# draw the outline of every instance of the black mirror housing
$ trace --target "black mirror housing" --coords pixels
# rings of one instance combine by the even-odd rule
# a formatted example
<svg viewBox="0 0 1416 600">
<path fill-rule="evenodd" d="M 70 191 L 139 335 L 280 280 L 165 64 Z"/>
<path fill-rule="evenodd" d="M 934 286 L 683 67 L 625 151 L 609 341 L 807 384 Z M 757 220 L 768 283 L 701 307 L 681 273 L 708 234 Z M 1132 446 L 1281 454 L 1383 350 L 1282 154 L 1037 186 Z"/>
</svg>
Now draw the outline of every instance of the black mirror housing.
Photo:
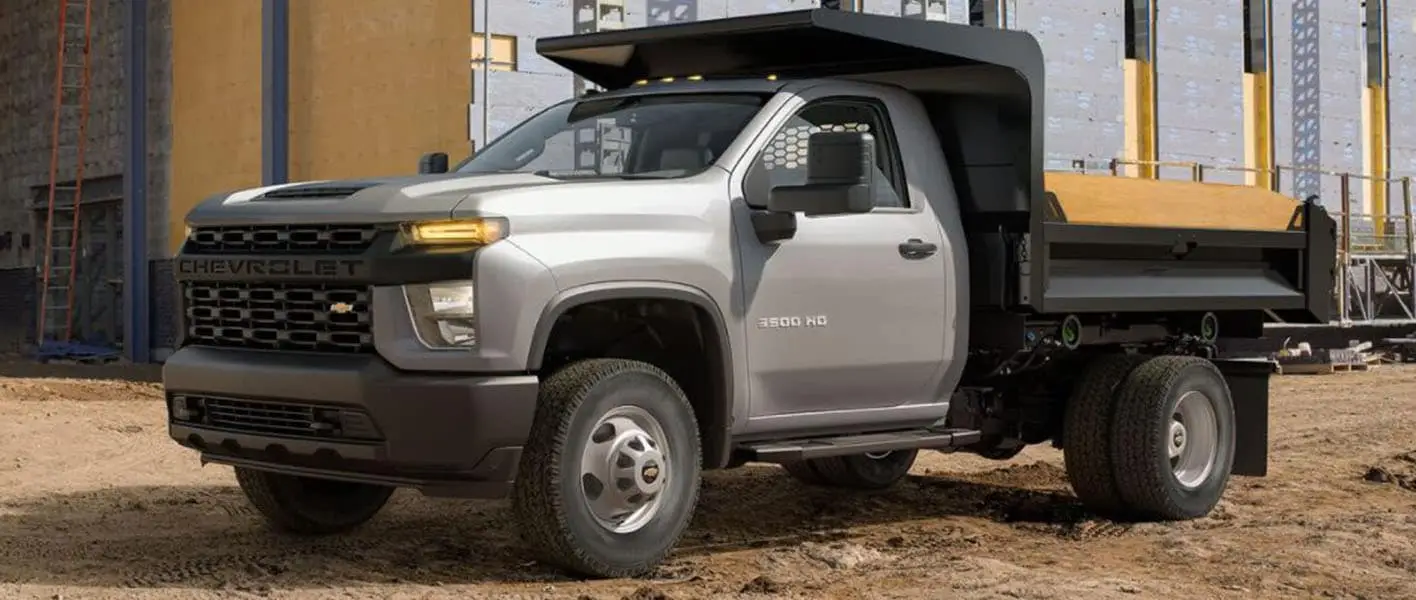
<svg viewBox="0 0 1416 600">
<path fill-rule="evenodd" d="M 873 207 L 873 199 L 868 185 L 810 184 L 796 186 L 780 186 L 773 188 L 768 201 L 768 210 L 772 212 L 791 213 L 799 212 L 809 216 L 860 213 L 870 212 Z"/>
<path fill-rule="evenodd" d="M 443 152 L 434 152 L 425 154 L 420 157 L 418 169 L 418 174 L 434 174 L 447 173 L 449 169 L 449 158 L 447 154 Z"/>
<path fill-rule="evenodd" d="M 872 141 L 860 132 L 816 132 L 808 139 L 807 182 L 802 185 L 772 187 L 766 208 L 773 212 L 801 212 L 808 216 L 817 215 L 863 213 L 873 210 L 872 182 L 874 158 Z"/>
</svg>

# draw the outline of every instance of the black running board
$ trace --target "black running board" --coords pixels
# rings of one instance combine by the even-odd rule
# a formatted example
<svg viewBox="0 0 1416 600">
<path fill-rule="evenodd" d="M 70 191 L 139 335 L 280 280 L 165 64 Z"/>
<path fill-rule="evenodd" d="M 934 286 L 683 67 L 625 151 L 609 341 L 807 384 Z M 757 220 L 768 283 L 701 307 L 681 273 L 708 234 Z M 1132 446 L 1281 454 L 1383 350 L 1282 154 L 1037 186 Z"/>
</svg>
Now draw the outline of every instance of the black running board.
<svg viewBox="0 0 1416 600">
<path fill-rule="evenodd" d="M 978 442 L 982 436 L 980 431 L 960 429 L 918 429 L 902 431 L 747 443 L 738 447 L 748 460 L 758 462 L 781 463 L 810 459 L 910 449 L 944 449 L 965 446 Z"/>
</svg>

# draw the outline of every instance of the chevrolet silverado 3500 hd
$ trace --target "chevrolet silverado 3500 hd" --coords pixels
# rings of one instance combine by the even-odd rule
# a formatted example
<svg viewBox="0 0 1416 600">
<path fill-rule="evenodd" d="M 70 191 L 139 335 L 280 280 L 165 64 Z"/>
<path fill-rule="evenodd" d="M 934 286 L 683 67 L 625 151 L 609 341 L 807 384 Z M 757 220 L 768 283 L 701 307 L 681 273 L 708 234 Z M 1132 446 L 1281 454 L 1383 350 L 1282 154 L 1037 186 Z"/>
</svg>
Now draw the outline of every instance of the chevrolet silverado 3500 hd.
<svg viewBox="0 0 1416 600">
<path fill-rule="evenodd" d="M 649 572 L 673 549 L 696 509 L 701 471 L 769 461 L 809 484 L 861 489 L 887 487 L 902 478 L 922 449 L 1008 458 L 1030 443 L 1058 445 L 1077 496 L 1099 514 L 1128 519 L 1185 520 L 1209 513 L 1232 476 L 1265 474 L 1269 363 L 1216 358 L 1216 336 L 1259 336 L 1265 319 L 1326 323 L 1332 294 L 1335 227 L 1324 209 L 1253 188 L 1043 172 L 1044 62 L 1037 42 L 1027 34 L 824 9 L 543 39 L 537 51 L 605 90 L 551 106 L 448 171 L 446 155 L 428 155 L 417 176 L 275 185 L 213 196 L 192 210 L 176 269 L 184 304 L 184 340 L 164 366 L 171 436 L 209 462 L 231 465 L 251 502 L 276 526 L 297 532 L 333 534 L 375 516 L 398 486 L 442 496 L 509 497 L 530 549 L 546 562 L 593 577 Z M 587 156 L 576 143 L 587 136 L 601 140 Z"/>
</svg>

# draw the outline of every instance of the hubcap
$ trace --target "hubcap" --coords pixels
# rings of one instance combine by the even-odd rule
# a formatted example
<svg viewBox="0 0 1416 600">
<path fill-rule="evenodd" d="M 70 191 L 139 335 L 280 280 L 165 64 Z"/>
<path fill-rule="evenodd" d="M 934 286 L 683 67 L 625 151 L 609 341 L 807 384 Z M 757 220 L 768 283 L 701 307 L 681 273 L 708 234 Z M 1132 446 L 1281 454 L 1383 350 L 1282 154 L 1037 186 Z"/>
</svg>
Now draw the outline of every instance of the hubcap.
<svg viewBox="0 0 1416 600">
<path fill-rule="evenodd" d="M 602 527 L 619 535 L 639 530 L 657 514 L 665 486 L 671 481 L 672 475 L 665 448 L 660 445 L 665 435 L 658 421 L 645 410 L 636 406 L 622 406 L 609 411 L 592 428 L 581 459 L 581 489 L 589 510 Z"/>
<path fill-rule="evenodd" d="M 1172 472 L 1180 484 L 1187 488 L 1195 488 L 1207 480 L 1214 468 L 1219 446 L 1217 418 L 1211 399 L 1200 391 L 1185 392 L 1177 403 L 1168 429 L 1167 448 Z"/>
</svg>

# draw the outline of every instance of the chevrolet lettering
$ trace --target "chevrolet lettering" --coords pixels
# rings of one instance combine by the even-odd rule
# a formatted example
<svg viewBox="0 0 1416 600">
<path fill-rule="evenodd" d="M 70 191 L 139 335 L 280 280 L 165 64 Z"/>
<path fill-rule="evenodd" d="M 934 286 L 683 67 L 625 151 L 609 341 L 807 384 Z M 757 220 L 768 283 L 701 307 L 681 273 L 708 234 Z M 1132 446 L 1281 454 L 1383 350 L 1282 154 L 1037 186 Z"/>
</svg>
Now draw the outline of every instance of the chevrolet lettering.
<svg viewBox="0 0 1416 600">
<path fill-rule="evenodd" d="M 177 272 L 179 276 L 198 277 L 314 277 L 344 279 L 358 276 L 363 261 L 348 259 L 270 258 L 225 258 L 183 257 L 178 259 Z"/>
<path fill-rule="evenodd" d="M 209 462 L 228 465 L 254 508 L 281 530 L 326 534 L 352 530 L 382 511 L 396 487 L 455 497 L 506 497 L 529 558 L 587 576 L 627 577 L 653 573 L 693 520 L 703 471 L 770 462 L 806 485 L 879 491 L 905 480 L 921 451 L 961 452 L 1006 461 L 1033 444 L 1059 447 L 1075 495 L 1091 512 L 1125 520 L 1191 520 L 1210 514 L 1234 476 L 1263 476 L 1267 465 L 1270 362 L 1222 357 L 1220 338 L 1262 338 L 1265 321 L 1329 323 L 1337 227 L 1321 203 L 1304 203 L 1261 187 L 1045 171 L 1046 65 L 1036 38 L 1025 32 L 825 8 L 536 39 L 539 54 L 602 90 L 548 106 L 466 158 L 427 153 L 402 176 L 297 182 L 211 196 L 184 216 L 191 233 L 179 256 L 184 338 L 163 369 L 171 437 Z M 598 128 L 615 134 L 582 150 L 579 132 Z M 1171 251 L 1177 238 L 1198 244 L 1188 259 Z M 458 122 L 421 123 L 419 127 L 456 129 Z"/>
</svg>

